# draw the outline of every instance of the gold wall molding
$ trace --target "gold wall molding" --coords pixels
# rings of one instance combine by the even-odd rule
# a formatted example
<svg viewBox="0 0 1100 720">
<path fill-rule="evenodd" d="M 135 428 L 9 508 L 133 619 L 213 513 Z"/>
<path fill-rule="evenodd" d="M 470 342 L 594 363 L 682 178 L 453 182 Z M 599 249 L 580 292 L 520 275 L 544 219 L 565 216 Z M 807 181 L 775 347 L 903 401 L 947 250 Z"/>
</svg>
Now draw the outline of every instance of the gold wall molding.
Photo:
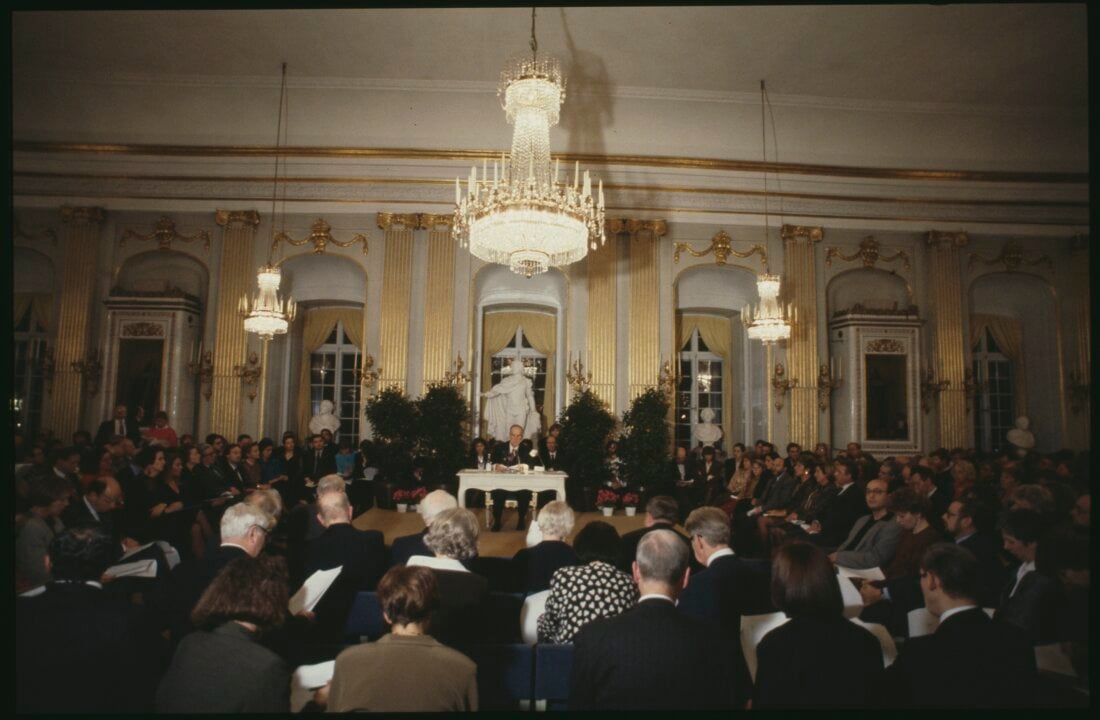
<svg viewBox="0 0 1100 720">
<path fill-rule="evenodd" d="M 657 380 L 656 372 L 660 365 L 659 323 L 660 318 L 659 293 L 659 237 L 667 232 L 667 225 L 663 220 L 655 221 L 628 221 L 624 226 L 630 234 L 629 251 L 629 316 L 628 325 L 629 355 L 628 359 L 629 401 L 652 387 Z"/>
<path fill-rule="evenodd" d="M 1053 263 L 1050 257 L 1046 255 L 1037 255 L 1030 258 L 1025 258 L 1023 251 L 1018 242 L 1010 239 L 1004 244 L 999 255 L 990 259 L 977 252 L 968 253 L 968 269 L 971 270 L 980 262 L 986 266 L 1002 266 L 1005 271 L 1012 272 L 1019 270 L 1022 265 L 1033 266 L 1043 266 L 1049 271 L 1053 271 Z"/>
<path fill-rule="evenodd" d="M 377 224 L 379 228 L 387 232 L 393 229 L 415 230 L 420 228 L 420 214 L 416 213 L 403 213 L 377 212 Z"/>
<path fill-rule="evenodd" d="M 722 229 L 717 234 L 713 236 L 709 246 L 702 250 L 695 250 L 689 244 L 681 242 L 675 243 L 674 262 L 678 264 L 681 252 L 686 252 L 695 257 L 703 257 L 713 252 L 716 266 L 725 266 L 730 255 L 738 258 L 745 259 L 757 254 L 761 255 L 761 262 L 765 273 L 769 272 L 766 248 L 759 244 L 753 244 L 748 251 L 743 252 L 732 249 L 732 237 Z"/>
<path fill-rule="evenodd" d="M 1090 182 L 1088 173 L 923 169 L 769 162 L 674 156 L 653 156 L 622 154 L 589 154 L 565 153 L 560 158 L 565 162 L 579 162 L 586 165 L 596 164 L 709 169 L 742 172 L 766 172 L 770 174 L 815 175 L 885 179 L 1021 183 L 1063 183 L 1084 184 Z M 464 161 L 499 158 L 499 150 L 453 150 L 396 148 L 206 145 L 49 142 L 19 140 L 12 144 L 16 152 L 174 156 L 299 157 L 423 159 Z"/>
<path fill-rule="evenodd" d="M 619 235 L 608 234 L 604 245 L 596 251 L 590 251 L 587 256 L 588 284 L 588 299 L 586 341 L 587 370 L 591 373 L 590 389 L 611 408 L 615 408 L 617 332 L 617 292 L 616 285 Z"/>
<path fill-rule="evenodd" d="M 385 230 L 385 244 L 380 317 L 380 386 L 385 388 L 396 387 L 404 393 L 407 389 L 408 355 L 412 276 L 413 236 L 418 216 L 414 214 L 400 216 L 389 213 L 379 213 L 379 227 Z"/>
<path fill-rule="evenodd" d="M 663 219 L 636 219 L 620 217 L 606 219 L 605 226 L 607 233 L 612 234 L 629 233 L 633 238 L 644 232 L 659 237 L 667 234 L 667 222 Z"/>
<path fill-rule="evenodd" d="M 331 226 L 323 219 L 318 218 L 311 226 L 310 235 L 300 240 L 296 240 L 283 231 L 274 235 L 271 247 L 273 253 L 278 250 L 279 245 L 284 242 L 296 247 L 312 244 L 314 248 L 313 254 L 324 254 L 329 243 L 341 248 L 351 247 L 359 242 L 362 246 L 362 255 L 368 254 L 368 237 L 361 233 L 355 234 L 350 240 L 344 241 L 337 240 L 331 233 Z"/>
<path fill-rule="evenodd" d="M 781 236 L 784 242 L 784 281 L 785 291 L 794 311 L 791 326 L 791 335 L 787 342 L 787 358 L 791 378 L 802 379 L 801 384 L 795 379 L 790 386 L 789 441 L 798 443 L 803 447 L 811 447 L 819 441 L 819 417 L 821 412 L 818 390 L 812 379 L 818 376 L 819 365 L 817 299 L 815 260 L 816 246 L 824 238 L 824 228 L 817 226 L 794 226 L 785 224 L 781 228 Z M 777 404 L 782 397 L 777 388 Z"/>
<path fill-rule="evenodd" d="M 210 424 L 208 430 L 226 435 L 241 432 L 241 384 L 236 369 L 247 353 L 248 339 L 239 314 L 239 302 L 241 297 L 252 292 L 255 275 L 252 256 L 258 222 L 253 223 L 253 215 L 219 210 L 217 214 L 225 220 L 218 223 L 223 229 L 223 237 L 220 272 L 216 281 L 218 289 L 215 317 L 214 362 L 210 393 Z"/>
<path fill-rule="evenodd" d="M 964 302 L 958 250 L 970 241 L 966 232 L 944 232 L 932 230 L 925 235 L 930 255 L 928 283 L 931 305 L 937 309 L 933 319 L 932 353 L 934 366 L 932 372 L 944 385 L 939 398 L 939 432 L 938 445 L 944 447 L 970 447 L 972 432 L 967 416 L 965 381 L 967 357 L 963 318 Z"/>
<path fill-rule="evenodd" d="M 881 338 L 867 343 L 865 350 L 866 353 L 879 354 L 903 354 L 907 351 L 905 345 L 899 341 L 887 338 Z"/>
<path fill-rule="evenodd" d="M 62 224 L 58 257 L 55 261 L 60 267 L 55 301 L 57 309 L 56 356 L 53 360 L 52 386 L 43 405 L 42 427 L 50 427 L 58 438 L 68 438 L 82 424 L 83 398 L 82 386 L 88 387 L 91 378 L 76 370 L 89 354 L 90 309 L 94 306 L 96 273 L 91 270 L 97 267 L 103 221 L 106 215 L 102 207 L 61 207 Z"/>
<path fill-rule="evenodd" d="M 849 256 L 842 254 L 839 247 L 834 246 L 827 249 L 825 257 L 825 267 L 831 267 L 833 258 L 838 258 L 846 262 L 861 261 L 864 268 L 873 269 L 879 261 L 886 262 L 893 262 L 901 258 L 905 269 L 910 269 L 910 258 L 906 251 L 900 250 L 891 255 L 883 255 L 880 250 L 881 246 L 874 236 L 867 236 L 860 243 L 858 251 Z"/>
<path fill-rule="evenodd" d="M 210 246 L 210 233 L 205 230 L 201 230 L 195 234 L 190 236 L 183 235 L 177 231 L 175 222 L 167 216 L 162 216 L 156 223 L 153 232 L 147 235 L 139 233 L 132 229 L 126 229 L 122 235 L 119 242 L 120 247 L 124 247 L 127 241 L 133 239 L 141 241 L 156 240 L 159 249 L 170 249 L 173 242 L 177 241 L 187 243 L 202 241 L 204 250 L 209 252 Z"/>
<path fill-rule="evenodd" d="M 456 246 L 450 228 L 439 224 L 433 224 L 433 229 L 429 231 L 427 241 L 427 268 L 423 356 L 423 388 L 425 392 L 432 383 L 447 382 L 452 356 L 454 296 L 455 252 Z"/>
<path fill-rule="evenodd" d="M 445 227 L 449 230 L 454 226 L 454 214 L 449 214 L 421 213 L 418 220 L 418 226 L 420 229 L 431 230 L 441 227 Z"/>
<path fill-rule="evenodd" d="M 163 338 L 165 335 L 165 328 L 163 324 L 151 322 L 135 322 L 123 324 L 120 331 L 120 337 L 125 338 Z"/>
<path fill-rule="evenodd" d="M 823 239 L 824 231 L 822 227 L 818 226 L 797 226 L 785 224 L 781 226 L 781 238 L 785 241 L 790 240 L 803 239 L 813 243 L 819 242 Z"/>
<path fill-rule="evenodd" d="M 31 242 L 35 242 L 41 239 L 50 240 L 52 245 L 57 245 L 58 239 L 56 231 L 52 228 L 47 228 L 38 232 L 27 232 L 21 225 L 18 219 L 13 216 L 13 238 L 21 238 Z"/>
<path fill-rule="evenodd" d="M 218 209 L 215 214 L 215 221 L 218 226 L 225 227 L 231 224 L 246 224 L 254 227 L 258 227 L 260 220 L 260 214 L 255 210 L 233 211 Z"/>
</svg>

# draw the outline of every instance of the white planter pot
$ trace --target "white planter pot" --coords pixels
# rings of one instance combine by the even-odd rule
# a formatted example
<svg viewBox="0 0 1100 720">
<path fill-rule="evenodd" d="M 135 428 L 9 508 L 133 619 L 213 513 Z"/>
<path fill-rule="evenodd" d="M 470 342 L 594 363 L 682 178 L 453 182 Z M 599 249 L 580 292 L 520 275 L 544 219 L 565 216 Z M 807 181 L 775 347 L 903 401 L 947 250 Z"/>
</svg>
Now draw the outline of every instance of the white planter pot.
<svg viewBox="0 0 1100 720">
<path fill-rule="evenodd" d="M 396 508 L 398 512 L 406 512 L 408 507 L 406 503 L 397 503 Z"/>
<path fill-rule="evenodd" d="M 417 512 L 418 505 L 411 503 L 407 505 L 407 511 L 410 512 Z"/>
<path fill-rule="evenodd" d="M 626 507 L 625 512 L 626 516 L 631 517 L 635 516 L 637 507 Z"/>
<path fill-rule="evenodd" d="M 614 507 L 600 507 L 601 511 L 604 516 L 612 516 L 614 512 Z"/>
</svg>

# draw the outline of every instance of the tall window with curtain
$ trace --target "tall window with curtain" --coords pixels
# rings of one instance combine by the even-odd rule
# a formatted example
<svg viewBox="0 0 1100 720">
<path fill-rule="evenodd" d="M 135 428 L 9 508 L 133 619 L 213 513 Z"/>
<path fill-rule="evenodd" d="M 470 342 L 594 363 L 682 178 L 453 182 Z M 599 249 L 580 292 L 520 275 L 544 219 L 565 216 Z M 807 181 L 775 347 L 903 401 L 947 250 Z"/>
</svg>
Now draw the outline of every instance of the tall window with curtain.
<svg viewBox="0 0 1100 720">
<path fill-rule="evenodd" d="M 547 381 L 547 355 L 534 349 L 524 334 L 523 327 L 520 326 L 510 342 L 501 350 L 493 355 L 491 361 L 491 383 L 494 385 L 502 379 L 502 368 L 508 363 L 511 358 L 518 358 L 518 362 L 527 376 L 531 379 L 537 409 L 541 415 L 544 410 L 546 385 Z"/>
<path fill-rule="evenodd" d="M 342 321 L 338 321 L 323 344 L 310 354 L 310 399 L 312 414 L 319 414 L 321 400 L 331 400 L 335 406 L 334 411 L 341 421 L 338 437 L 351 439 L 353 444 L 359 435 L 360 423 L 360 384 L 357 378 L 357 372 L 361 366 L 361 354 L 358 347 L 349 340 Z"/>
<path fill-rule="evenodd" d="M 723 422 L 723 357 L 711 351 L 696 328 L 681 349 L 679 357 L 680 367 L 679 387 L 676 396 L 676 414 L 674 438 L 676 444 L 692 448 L 692 425 L 700 421 L 699 413 L 703 408 L 711 408 L 715 414 L 715 422 Z M 725 444 L 724 439 L 715 445 L 720 449 Z"/>
<path fill-rule="evenodd" d="M 44 376 L 42 370 L 42 361 L 46 350 L 47 332 L 32 308 L 28 305 L 20 318 L 16 319 L 13 335 L 14 373 L 11 400 L 12 422 L 16 433 L 29 439 L 39 431 L 43 402 Z"/>
<path fill-rule="evenodd" d="M 1014 427 L 1015 408 L 1013 363 L 1008 359 L 987 329 L 979 336 L 977 344 L 972 348 L 973 372 L 980 389 L 976 396 L 974 417 L 976 447 L 981 450 L 997 450 L 1005 445 L 1007 432 Z"/>
</svg>

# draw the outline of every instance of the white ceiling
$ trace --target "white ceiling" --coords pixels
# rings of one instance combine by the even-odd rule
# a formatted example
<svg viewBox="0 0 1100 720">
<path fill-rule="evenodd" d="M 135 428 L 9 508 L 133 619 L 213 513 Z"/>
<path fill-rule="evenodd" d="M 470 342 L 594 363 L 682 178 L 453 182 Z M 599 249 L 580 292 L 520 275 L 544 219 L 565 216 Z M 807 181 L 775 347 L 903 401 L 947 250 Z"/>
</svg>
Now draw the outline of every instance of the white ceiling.
<svg viewBox="0 0 1100 720">
<path fill-rule="evenodd" d="M 649 88 L 728 93 L 755 93 L 763 77 L 773 97 L 804 97 L 930 104 L 1044 107 L 1082 111 L 1088 107 L 1086 5 L 982 5 L 580 8 L 544 8 L 539 11 L 539 48 L 561 57 L 572 89 L 599 93 L 602 89 Z M 103 78 L 127 75 L 278 79 L 279 61 L 286 60 L 296 84 L 312 78 L 494 82 L 509 55 L 526 51 L 530 26 L 529 9 L 459 9 L 21 12 L 13 14 L 13 69 L 16 79 L 92 73 Z"/>
</svg>

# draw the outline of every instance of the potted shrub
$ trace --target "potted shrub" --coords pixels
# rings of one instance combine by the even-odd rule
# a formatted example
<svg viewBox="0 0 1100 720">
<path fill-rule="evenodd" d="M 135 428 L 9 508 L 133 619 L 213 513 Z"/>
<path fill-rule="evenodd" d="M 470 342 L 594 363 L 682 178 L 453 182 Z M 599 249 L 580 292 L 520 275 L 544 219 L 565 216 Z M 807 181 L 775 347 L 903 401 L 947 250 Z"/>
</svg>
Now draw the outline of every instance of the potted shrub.
<svg viewBox="0 0 1100 720">
<path fill-rule="evenodd" d="M 410 497 L 410 491 L 402 489 L 398 489 L 393 492 L 393 499 L 396 505 L 397 512 L 406 512 L 408 508 L 408 504 Z"/>
<path fill-rule="evenodd" d="M 640 500 L 639 494 L 632 492 L 627 492 L 622 497 L 622 502 L 627 516 L 634 516 Z"/>
<path fill-rule="evenodd" d="M 597 493 L 596 504 L 600 509 L 604 516 L 611 516 L 618 502 L 618 497 L 616 493 L 606 489 L 602 489 Z"/>
</svg>

